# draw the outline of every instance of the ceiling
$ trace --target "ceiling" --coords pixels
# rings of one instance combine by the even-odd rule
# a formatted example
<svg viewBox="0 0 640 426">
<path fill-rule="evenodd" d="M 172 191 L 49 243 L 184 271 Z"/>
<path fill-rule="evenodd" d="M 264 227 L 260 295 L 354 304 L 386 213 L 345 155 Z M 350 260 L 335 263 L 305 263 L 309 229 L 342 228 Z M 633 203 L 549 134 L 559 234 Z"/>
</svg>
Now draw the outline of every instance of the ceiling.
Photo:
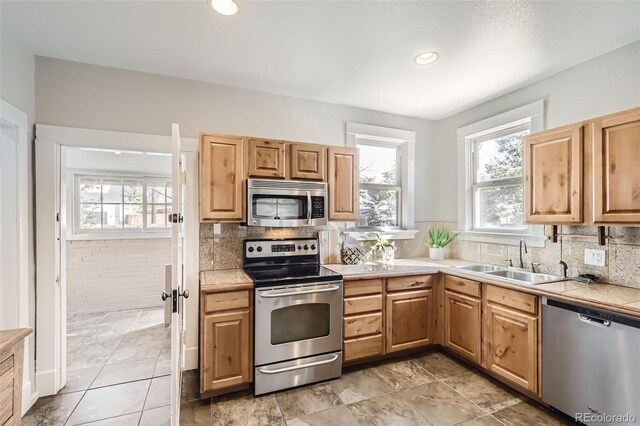
<svg viewBox="0 0 640 426">
<path fill-rule="evenodd" d="M 204 1 L 4 1 L 0 3 L 1 23 L 37 55 L 171 76 L 429 119 L 439 119 L 627 44 L 640 38 L 640 1 L 579 1 L 415 1 L 237 1 L 239 8 L 238 14 L 229 18 L 218 14 Z M 413 62 L 414 55 L 429 50 L 440 52 L 440 60 L 434 64 L 420 67 Z"/>
</svg>

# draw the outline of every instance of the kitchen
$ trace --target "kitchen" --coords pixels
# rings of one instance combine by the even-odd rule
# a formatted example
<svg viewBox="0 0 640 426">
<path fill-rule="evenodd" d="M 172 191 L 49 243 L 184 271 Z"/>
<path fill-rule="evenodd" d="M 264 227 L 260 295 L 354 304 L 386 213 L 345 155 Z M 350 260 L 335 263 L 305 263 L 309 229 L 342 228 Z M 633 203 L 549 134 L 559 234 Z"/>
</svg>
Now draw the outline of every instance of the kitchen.
<svg viewBox="0 0 640 426">
<path fill-rule="evenodd" d="M 82 417 L 87 421 L 125 424 L 220 424 L 549 424 L 630 422 L 638 415 L 637 321 L 640 316 L 638 207 L 636 199 L 640 112 L 640 9 L 637 2 L 547 3 L 447 2 L 238 2 L 229 17 L 207 3 L 97 2 L 91 5 L 59 2 L 3 2 L 3 99 L 27 112 L 27 128 L 35 158 L 35 193 L 47 184 L 41 151 L 48 141 L 74 146 L 92 138 L 134 150 L 170 153 L 176 140 L 186 149 L 181 163 L 174 160 L 174 184 L 184 186 L 184 204 L 170 216 L 184 249 L 184 275 L 172 270 L 175 287 L 164 295 L 184 325 L 172 324 L 172 403 L 145 415 L 145 396 L 133 397 L 131 389 L 149 387 L 147 378 L 120 385 L 120 405 L 103 398 L 100 415 Z M 28 214 L 39 225 L 30 229 L 31 261 L 26 317 L 19 324 L 36 332 L 26 336 L 22 408 L 24 424 L 69 423 L 92 410 L 99 388 L 57 395 L 62 379 L 44 380 L 61 362 L 41 353 L 56 322 L 44 305 L 55 278 L 42 278 L 47 250 L 41 219 L 55 210 L 35 194 L 38 207 Z M 145 21 L 172 22 L 171 30 L 147 27 L 154 39 L 126 36 Z M 120 34 L 97 24 L 87 33 L 72 16 L 123 26 Z M 459 36 L 447 28 L 452 19 L 474 30 Z"/>
</svg>

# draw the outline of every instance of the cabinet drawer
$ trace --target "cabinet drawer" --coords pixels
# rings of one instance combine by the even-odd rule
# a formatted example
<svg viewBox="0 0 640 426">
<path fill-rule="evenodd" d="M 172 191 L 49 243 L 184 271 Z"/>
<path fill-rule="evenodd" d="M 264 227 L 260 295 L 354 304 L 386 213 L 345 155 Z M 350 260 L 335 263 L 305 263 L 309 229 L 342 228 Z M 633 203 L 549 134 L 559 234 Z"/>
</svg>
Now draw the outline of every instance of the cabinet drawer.
<svg viewBox="0 0 640 426">
<path fill-rule="evenodd" d="M 356 297 L 348 298 L 344 300 L 344 315 L 357 314 L 366 312 L 377 311 L 382 311 L 382 294 L 376 295 Z"/>
<path fill-rule="evenodd" d="M 0 377 L 2 377 L 6 371 L 7 371 L 13 368 L 14 361 L 13 360 L 13 355 L 11 355 L 0 362 Z"/>
<path fill-rule="evenodd" d="M 347 340 L 344 341 L 343 356 L 343 361 L 346 362 L 359 359 L 381 355 L 383 354 L 383 338 L 382 334 L 377 335 Z"/>
<path fill-rule="evenodd" d="M 490 285 L 487 285 L 486 290 L 487 300 L 498 304 L 532 314 L 537 314 L 537 297 L 534 295 L 517 291 Z"/>
<path fill-rule="evenodd" d="M 206 313 L 241 308 L 247 308 L 250 306 L 249 291 L 244 290 L 238 291 L 215 293 L 206 293 L 204 297 L 205 300 L 204 304 Z"/>
<path fill-rule="evenodd" d="M 12 355 L 0 363 L 0 424 L 12 424 L 7 422 L 13 417 L 13 404 L 14 380 L 13 357 Z"/>
<path fill-rule="evenodd" d="M 386 288 L 389 292 L 405 290 L 413 290 L 425 288 L 430 288 L 432 285 L 432 275 L 422 275 L 420 276 L 411 276 L 388 278 Z"/>
<path fill-rule="evenodd" d="M 344 319 L 344 339 L 364 336 L 372 334 L 378 334 L 382 332 L 382 313 L 380 312 L 348 317 Z"/>
<path fill-rule="evenodd" d="M 371 294 L 378 294 L 382 293 L 382 279 L 370 279 L 368 280 L 348 281 L 344 283 L 344 297 L 357 296 Z"/>
<path fill-rule="evenodd" d="M 478 282 L 454 276 L 446 275 L 445 278 L 445 289 L 456 292 L 468 295 L 473 297 L 480 298 L 481 292 L 481 284 Z"/>
</svg>

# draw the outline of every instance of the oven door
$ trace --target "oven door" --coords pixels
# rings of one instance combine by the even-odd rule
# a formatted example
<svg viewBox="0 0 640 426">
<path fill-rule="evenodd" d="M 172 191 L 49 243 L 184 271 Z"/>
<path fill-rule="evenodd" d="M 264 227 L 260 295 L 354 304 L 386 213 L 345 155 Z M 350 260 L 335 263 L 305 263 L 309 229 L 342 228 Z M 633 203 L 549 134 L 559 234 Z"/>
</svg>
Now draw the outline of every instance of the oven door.
<svg viewBox="0 0 640 426">
<path fill-rule="evenodd" d="M 247 225 L 254 226 L 285 227 L 310 226 L 320 226 L 327 223 L 327 214 L 326 193 L 323 191 L 313 190 L 249 188 L 247 192 Z"/>
<path fill-rule="evenodd" d="M 341 281 L 322 283 L 283 287 L 257 288 L 255 292 L 255 365 L 262 365 L 341 350 L 342 340 L 343 285 Z"/>
</svg>

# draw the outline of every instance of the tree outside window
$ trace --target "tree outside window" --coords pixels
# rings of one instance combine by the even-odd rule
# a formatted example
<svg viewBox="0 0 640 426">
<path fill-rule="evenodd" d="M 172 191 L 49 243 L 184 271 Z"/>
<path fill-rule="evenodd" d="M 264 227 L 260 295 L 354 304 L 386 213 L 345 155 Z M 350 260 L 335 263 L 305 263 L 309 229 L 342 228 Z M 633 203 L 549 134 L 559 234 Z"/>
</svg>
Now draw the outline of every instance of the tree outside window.
<svg viewBox="0 0 640 426">
<path fill-rule="evenodd" d="M 359 209 L 360 215 L 360 227 L 367 228 L 398 228 L 400 224 L 401 188 L 398 167 L 400 163 L 399 158 L 399 149 L 395 146 L 387 146 L 380 144 L 358 144 L 359 153 L 360 201 Z"/>
</svg>

